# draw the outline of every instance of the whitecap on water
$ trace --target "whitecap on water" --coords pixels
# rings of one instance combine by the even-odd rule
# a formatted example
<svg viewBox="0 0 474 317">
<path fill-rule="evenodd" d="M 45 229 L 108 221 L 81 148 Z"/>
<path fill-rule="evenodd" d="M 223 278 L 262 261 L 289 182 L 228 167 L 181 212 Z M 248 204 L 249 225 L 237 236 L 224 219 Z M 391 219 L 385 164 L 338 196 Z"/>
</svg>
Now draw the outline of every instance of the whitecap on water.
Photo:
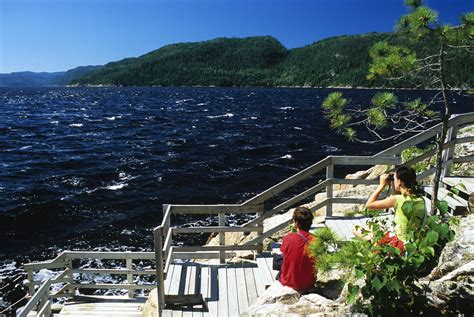
<svg viewBox="0 0 474 317">
<path fill-rule="evenodd" d="M 280 107 L 277 109 L 284 110 L 286 111 L 287 110 L 294 110 L 294 108 L 290 106 L 286 106 L 284 107 Z"/>
<path fill-rule="evenodd" d="M 226 113 L 226 114 L 214 116 L 205 116 L 210 119 L 223 118 L 230 118 L 234 116 L 234 114 L 230 113 Z"/>
<path fill-rule="evenodd" d="M 178 100 L 174 103 L 179 104 L 189 101 L 192 101 L 193 100 L 191 97 L 190 99 L 186 99 Z"/>
<path fill-rule="evenodd" d="M 302 130 L 302 128 L 300 127 L 295 127 L 297 126 L 293 127 L 293 129 L 298 130 Z"/>
<path fill-rule="evenodd" d="M 206 102 L 196 104 L 198 105 L 196 106 L 204 106 L 209 105 L 209 101 Z"/>
<path fill-rule="evenodd" d="M 332 152 L 337 152 L 342 151 L 342 150 L 334 146 L 326 145 L 324 145 L 321 147 L 323 151 L 327 153 Z"/>
<path fill-rule="evenodd" d="M 29 145 L 28 146 L 24 146 L 19 149 L 20 150 L 25 150 L 33 147 Z"/>
<path fill-rule="evenodd" d="M 118 190 L 123 188 L 129 185 L 126 183 L 120 183 L 118 184 L 110 185 L 105 187 L 106 189 L 111 190 Z"/>
<path fill-rule="evenodd" d="M 49 123 L 53 124 L 57 124 L 60 122 L 58 121 L 52 121 Z"/>
<path fill-rule="evenodd" d="M 292 155 L 288 154 L 285 155 L 279 158 L 284 159 L 292 159 L 293 158 Z"/>
<path fill-rule="evenodd" d="M 81 127 L 84 125 L 82 124 L 73 123 L 73 124 L 68 125 L 71 127 Z"/>
</svg>

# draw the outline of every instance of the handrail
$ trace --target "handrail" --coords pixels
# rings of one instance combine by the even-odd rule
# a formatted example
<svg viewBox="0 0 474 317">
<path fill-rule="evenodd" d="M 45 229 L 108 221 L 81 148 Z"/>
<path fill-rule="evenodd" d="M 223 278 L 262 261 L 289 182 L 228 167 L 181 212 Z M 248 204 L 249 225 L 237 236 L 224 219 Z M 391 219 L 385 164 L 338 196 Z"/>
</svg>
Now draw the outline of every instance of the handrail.
<svg viewBox="0 0 474 317">
<path fill-rule="evenodd" d="M 25 312 L 25 317 L 37 304 L 38 298 L 44 298 L 44 292 L 47 292 L 47 298 L 64 297 L 72 297 L 74 289 L 126 289 L 128 293 L 128 297 L 135 297 L 135 290 L 139 289 L 144 290 L 149 290 L 155 287 L 154 285 L 140 284 L 134 283 L 133 275 L 155 275 L 157 271 L 149 269 L 134 269 L 132 264 L 134 260 L 155 260 L 155 252 L 106 252 L 84 251 L 63 251 L 54 260 L 24 264 L 24 267 L 28 274 L 28 281 L 29 293 L 31 297 L 22 313 Z M 73 278 L 74 274 L 127 275 L 127 283 L 119 284 L 86 284 L 75 282 Z M 98 269 L 94 268 L 73 268 L 73 262 L 76 259 L 86 259 L 121 260 L 125 261 L 126 267 L 109 269 L 105 268 Z M 34 272 L 43 269 L 59 269 L 55 277 L 47 279 L 48 285 L 47 287 L 44 282 L 38 281 L 34 281 Z M 65 285 L 58 291 L 54 294 L 50 293 L 50 285 L 64 282 Z M 44 308 L 42 315 L 38 313 L 38 316 L 51 316 L 50 308 Z M 35 292 L 35 285 L 40 285 L 40 288 Z"/>
<path fill-rule="evenodd" d="M 37 309 L 38 313 L 35 315 L 42 317 L 42 316 L 47 317 L 51 316 L 51 305 L 50 292 L 49 294 L 51 283 L 51 279 L 47 279 L 47 280 L 43 282 L 38 290 L 31 298 L 23 308 L 17 315 L 17 317 L 27 317 L 31 311 Z"/>
</svg>

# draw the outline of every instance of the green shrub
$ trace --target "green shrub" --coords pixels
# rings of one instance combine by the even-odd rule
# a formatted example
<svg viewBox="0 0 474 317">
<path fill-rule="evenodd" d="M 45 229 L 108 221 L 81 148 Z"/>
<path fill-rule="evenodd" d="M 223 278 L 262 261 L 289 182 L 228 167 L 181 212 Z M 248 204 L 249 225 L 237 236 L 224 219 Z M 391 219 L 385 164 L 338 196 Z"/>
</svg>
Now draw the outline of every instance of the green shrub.
<svg viewBox="0 0 474 317">
<path fill-rule="evenodd" d="M 395 316 L 403 316 L 416 314 L 427 310 L 429 306 L 425 291 L 418 282 L 419 278 L 429 273 L 436 265 L 442 247 L 453 238 L 454 234 L 448 223 L 438 216 L 428 216 L 425 224 L 421 229 L 409 228 L 405 245 L 405 251 L 402 255 L 400 250 L 387 244 L 379 244 L 378 242 L 385 235 L 387 225 L 385 221 L 376 219 L 367 223 L 368 227 L 361 232 L 366 239 L 352 239 L 333 252 L 323 249 L 331 244 L 337 246 L 327 231 L 320 232 L 319 237 L 322 241 L 317 240 L 309 245 L 309 249 L 316 258 L 316 267 L 319 272 L 323 273 L 335 268 L 343 269 L 345 273 L 343 279 L 348 287 L 347 303 L 354 303 L 357 309 L 370 315 Z"/>
</svg>

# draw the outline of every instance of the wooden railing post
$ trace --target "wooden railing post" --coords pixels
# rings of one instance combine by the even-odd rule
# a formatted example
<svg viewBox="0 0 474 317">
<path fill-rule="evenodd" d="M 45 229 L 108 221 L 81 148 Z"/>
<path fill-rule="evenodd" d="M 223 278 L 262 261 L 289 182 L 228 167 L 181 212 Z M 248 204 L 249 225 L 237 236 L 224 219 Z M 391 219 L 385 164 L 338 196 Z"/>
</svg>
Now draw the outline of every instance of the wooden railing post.
<svg viewBox="0 0 474 317">
<path fill-rule="evenodd" d="M 72 289 L 73 279 L 73 267 L 72 260 L 71 258 L 67 258 L 65 271 L 66 270 L 68 270 L 69 271 L 67 275 L 67 284 L 69 284 L 69 286 L 66 290 L 68 297 L 72 297 L 74 294 L 74 290 Z"/>
<path fill-rule="evenodd" d="M 329 180 L 333 178 L 334 176 L 334 166 L 332 162 L 331 163 L 331 164 L 327 166 L 326 171 L 326 179 Z M 330 181 L 326 187 L 326 198 L 329 199 L 333 198 L 333 183 L 331 182 Z M 327 205 L 326 206 L 326 217 L 328 217 L 332 216 L 333 209 L 332 208 L 332 204 L 331 200 L 329 200 Z"/>
<path fill-rule="evenodd" d="M 156 227 L 154 231 L 155 254 L 156 268 L 156 279 L 158 303 L 158 316 L 162 317 L 162 312 L 165 305 L 164 282 L 163 259 L 163 250 L 162 252 L 163 244 L 163 236 L 162 227 Z"/>
<path fill-rule="evenodd" d="M 455 143 L 453 143 L 453 144 L 446 148 L 443 154 L 443 158 L 442 162 L 447 164 L 446 165 L 443 169 L 441 175 L 441 177 L 449 176 L 451 173 L 451 167 L 452 163 L 448 163 L 453 157 L 455 148 Z M 448 129 L 447 138 L 446 142 L 456 140 L 457 137 L 458 127 L 457 125 L 453 125 L 452 127 Z"/>
<path fill-rule="evenodd" d="M 219 225 L 221 227 L 225 226 L 225 213 L 221 212 L 220 211 L 218 217 Z M 219 255 L 220 263 L 223 264 L 225 263 L 226 257 L 225 250 L 223 250 L 219 252 Z M 219 235 L 219 245 L 224 246 L 225 244 L 225 234 L 224 232 L 220 232 Z"/>
<path fill-rule="evenodd" d="M 259 209 L 261 210 L 258 212 L 257 213 L 257 218 L 262 216 L 264 212 L 264 205 L 262 204 Z M 263 241 L 258 243 L 259 249 L 258 247 L 257 253 L 260 254 L 263 252 Z M 263 234 L 264 227 L 263 226 L 263 222 L 259 225 L 261 225 L 261 230 L 260 228 L 257 232 L 257 236 L 259 236 Z M 256 224 L 257 226 L 260 224 Z"/>
<path fill-rule="evenodd" d="M 29 284 L 28 283 L 29 296 L 33 296 L 35 292 L 34 283 L 33 273 L 32 269 L 27 269 L 27 276 Z"/>
<path fill-rule="evenodd" d="M 132 258 L 127 258 L 126 261 L 126 269 L 128 270 L 132 270 Z M 131 285 L 132 283 L 133 285 L 133 273 L 129 273 L 131 272 L 127 273 L 127 283 Z M 135 290 L 133 289 L 129 289 L 127 290 L 128 296 L 129 298 L 133 298 L 135 295 Z"/>
</svg>

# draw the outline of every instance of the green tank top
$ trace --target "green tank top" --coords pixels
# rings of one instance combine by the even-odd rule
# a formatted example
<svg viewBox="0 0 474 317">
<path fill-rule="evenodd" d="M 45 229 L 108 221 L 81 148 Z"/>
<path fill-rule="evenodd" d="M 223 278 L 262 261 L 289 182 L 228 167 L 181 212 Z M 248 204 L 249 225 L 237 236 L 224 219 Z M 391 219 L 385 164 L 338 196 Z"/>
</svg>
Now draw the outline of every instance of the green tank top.
<svg viewBox="0 0 474 317">
<path fill-rule="evenodd" d="M 422 226 L 425 218 L 426 211 L 425 202 L 423 198 L 418 196 L 396 195 L 396 200 L 394 220 L 395 224 L 395 232 L 399 239 L 406 241 L 408 228 L 410 227 L 414 229 L 418 228 Z"/>
</svg>

